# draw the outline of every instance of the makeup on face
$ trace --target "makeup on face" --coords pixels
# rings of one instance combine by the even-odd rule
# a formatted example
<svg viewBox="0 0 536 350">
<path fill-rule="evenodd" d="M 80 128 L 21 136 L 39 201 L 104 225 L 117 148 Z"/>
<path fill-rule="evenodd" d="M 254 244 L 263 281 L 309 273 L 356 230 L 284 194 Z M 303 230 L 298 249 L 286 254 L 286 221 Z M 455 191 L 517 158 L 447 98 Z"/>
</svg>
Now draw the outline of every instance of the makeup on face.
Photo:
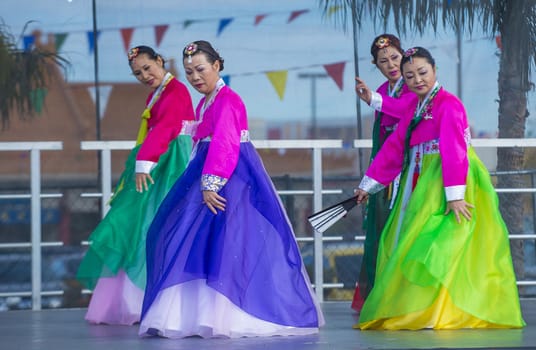
<svg viewBox="0 0 536 350">
<path fill-rule="evenodd" d="M 133 75 L 143 84 L 155 89 L 160 85 L 162 81 L 165 74 L 165 70 L 163 68 L 158 62 L 160 61 L 149 58 L 147 54 L 140 54 L 131 61 L 130 65 Z"/>
<path fill-rule="evenodd" d="M 402 54 L 395 48 L 390 46 L 379 50 L 377 56 L 376 65 L 383 75 L 390 81 L 396 82 L 400 78 L 401 74 L 400 67 L 400 63 L 402 58 Z"/>
<path fill-rule="evenodd" d="M 420 97 L 424 97 L 433 87 L 436 81 L 435 67 L 432 66 L 425 58 L 419 57 L 414 57 L 412 60 L 405 63 L 403 68 L 403 73 L 404 79 L 409 89 L 415 93 Z"/>
<path fill-rule="evenodd" d="M 219 78 L 218 62 L 211 64 L 203 53 L 199 53 L 191 56 L 191 59 L 184 59 L 184 66 L 186 77 L 189 83 L 199 92 L 206 95 L 210 94 L 214 89 Z"/>
</svg>

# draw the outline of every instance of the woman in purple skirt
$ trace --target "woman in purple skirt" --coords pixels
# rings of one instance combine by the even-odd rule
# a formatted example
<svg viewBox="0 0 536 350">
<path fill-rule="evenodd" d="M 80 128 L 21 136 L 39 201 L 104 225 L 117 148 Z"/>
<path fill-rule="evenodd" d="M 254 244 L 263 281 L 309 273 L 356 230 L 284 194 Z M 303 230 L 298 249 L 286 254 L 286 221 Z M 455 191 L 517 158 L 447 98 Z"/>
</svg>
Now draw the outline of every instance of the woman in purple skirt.
<svg viewBox="0 0 536 350">
<path fill-rule="evenodd" d="M 183 61 L 187 79 L 196 90 L 205 95 L 201 100 L 196 111 L 197 126 L 194 132 L 194 151 L 188 167 L 170 191 L 155 217 L 147 235 L 147 281 L 139 334 L 178 338 L 190 336 L 213 337 L 233 337 L 312 334 L 325 322 L 310 285 L 292 228 L 276 191 L 249 137 L 246 109 L 240 97 L 225 84 L 219 75 L 225 62 L 207 41 L 196 41 L 186 46 L 183 52 Z"/>
</svg>

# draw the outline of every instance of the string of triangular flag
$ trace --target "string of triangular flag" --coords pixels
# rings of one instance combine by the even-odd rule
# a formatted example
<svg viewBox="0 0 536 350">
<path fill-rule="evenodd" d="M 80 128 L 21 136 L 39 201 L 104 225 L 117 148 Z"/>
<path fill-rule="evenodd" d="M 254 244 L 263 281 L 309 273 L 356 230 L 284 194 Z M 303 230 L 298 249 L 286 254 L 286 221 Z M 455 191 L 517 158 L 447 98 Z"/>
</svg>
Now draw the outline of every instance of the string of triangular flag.
<svg viewBox="0 0 536 350">
<path fill-rule="evenodd" d="M 95 40 L 98 39 L 101 33 L 107 31 L 119 31 L 125 51 L 128 51 L 134 33 L 136 29 L 140 29 L 146 27 L 153 27 L 155 38 L 156 47 L 159 47 L 169 27 L 176 24 L 181 25 L 183 29 L 190 27 L 193 23 L 210 22 L 217 21 L 218 24 L 216 33 L 219 37 L 228 26 L 239 16 L 234 17 L 205 19 L 189 19 L 178 22 L 167 24 L 149 25 L 133 27 L 125 27 L 121 28 L 113 27 L 101 28 L 97 31 L 95 39 L 95 34 L 92 30 L 85 31 L 88 42 L 89 53 L 92 54 L 94 49 Z M 56 51 L 59 52 L 69 35 L 81 31 L 70 31 L 69 33 L 65 32 L 58 33 L 54 33 Z M 292 10 L 289 15 L 288 11 L 283 12 L 288 16 L 286 22 L 287 24 L 293 22 L 299 17 L 311 11 L 310 9 Z M 281 11 L 255 15 L 253 19 L 253 26 L 258 26 L 266 17 L 281 14 Z M 32 35 L 26 35 L 23 39 L 23 48 L 26 50 L 32 47 L 35 41 Z"/>
<path fill-rule="evenodd" d="M 343 83 L 344 71 L 347 61 L 343 61 L 334 63 L 318 65 L 313 65 L 291 68 L 290 69 L 273 71 L 263 72 L 266 76 L 272 85 L 281 101 L 284 99 L 285 92 L 288 75 L 288 70 L 301 70 L 305 68 L 315 67 L 322 66 L 328 75 L 334 81 L 338 88 L 342 91 L 343 89 Z M 224 80 L 228 83 L 230 82 L 230 76 L 226 76 Z M 238 74 L 241 75 L 251 75 L 246 73 L 244 74 Z"/>
<path fill-rule="evenodd" d="M 287 78 L 288 78 L 288 71 L 293 70 L 302 70 L 305 68 L 309 68 L 322 66 L 328 75 L 334 81 L 338 88 L 342 91 L 344 87 L 343 84 L 344 71 L 347 61 L 338 62 L 327 64 L 319 64 L 304 66 L 290 68 L 283 70 L 270 71 L 245 73 L 229 75 L 224 76 L 223 78 L 228 85 L 230 84 L 231 76 L 244 76 L 258 74 L 265 74 L 275 90 L 279 98 L 283 100 L 285 94 Z M 428 47 L 431 49 L 439 48 L 449 53 L 454 51 L 447 45 L 433 45 Z M 481 38 L 472 38 L 466 41 L 469 42 L 479 40 L 488 40 L 486 36 Z M 369 57 L 360 57 L 359 60 L 369 60 Z"/>
<path fill-rule="evenodd" d="M 289 70 L 298 70 L 306 68 L 317 67 L 322 66 L 326 72 L 333 80 L 341 91 L 343 90 L 343 75 L 346 62 L 345 61 L 335 63 L 318 65 L 311 65 L 304 67 L 296 67 L 285 70 L 263 72 L 269 80 L 274 88 L 280 100 L 284 99 L 288 74 Z M 100 109 L 100 116 L 103 117 L 106 109 L 107 103 L 113 87 L 112 85 L 101 85 L 99 90 L 101 98 Z M 36 91 L 36 95 L 33 100 L 36 110 L 40 111 L 46 91 Z M 260 73 L 241 73 L 243 74 L 228 75 L 221 76 L 227 85 L 231 85 L 231 76 L 242 76 L 258 74 Z M 94 86 L 89 86 L 88 91 L 94 103 L 96 96 L 96 90 Z"/>
</svg>

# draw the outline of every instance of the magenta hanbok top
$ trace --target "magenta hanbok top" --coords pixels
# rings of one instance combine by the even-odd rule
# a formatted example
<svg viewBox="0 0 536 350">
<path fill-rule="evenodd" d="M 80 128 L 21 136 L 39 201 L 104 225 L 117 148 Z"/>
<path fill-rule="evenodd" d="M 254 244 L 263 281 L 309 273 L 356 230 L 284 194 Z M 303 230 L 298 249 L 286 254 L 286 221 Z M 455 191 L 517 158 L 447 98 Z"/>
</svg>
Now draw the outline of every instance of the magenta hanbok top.
<svg viewBox="0 0 536 350">
<path fill-rule="evenodd" d="M 439 141 L 439 151 L 443 170 L 448 169 L 442 172 L 444 186 L 448 201 L 464 198 L 466 180 L 468 169 L 467 149 L 470 142 L 470 131 L 466 111 L 461 101 L 454 95 L 440 88 L 436 95 L 429 105 L 424 117 L 412 132 L 410 140 L 410 147 L 430 141 L 435 140 Z M 362 189 L 370 193 L 374 193 L 386 186 L 402 171 L 404 160 L 404 149 L 407 130 L 417 107 L 416 100 L 401 119 L 395 132 L 388 138 L 371 164 L 359 186 Z M 398 108 L 393 104 L 400 103 L 395 99 L 384 98 L 382 102 L 382 111 L 388 112 L 392 108 Z"/>
<path fill-rule="evenodd" d="M 389 81 L 384 82 L 375 92 L 381 95 L 381 100 L 391 100 L 381 109 L 378 107 L 374 117 L 378 119 L 379 111 L 380 109 L 382 113 L 380 125 L 379 141 L 382 145 L 385 140 L 387 135 L 395 129 L 405 111 L 413 105 L 417 99 L 417 96 L 408 89 L 407 85 L 403 83 L 402 78 L 400 78 L 397 84 L 402 84 L 400 92 L 398 93 L 398 97 L 394 96 L 392 92 L 389 91 Z M 374 108 L 375 106 L 372 101 L 370 105 Z M 395 84 L 395 90 L 398 88 Z"/>
<path fill-rule="evenodd" d="M 224 84 L 220 83 L 219 90 L 211 103 L 202 111 L 206 98 L 202 98 L 197 107 L 196 112 L 196 118 L 199 123 L 193 139 L 195 143 L 204 140 L 210 140 L 210 144 L 207 156 L 202 173 L 202 190 L 207 190 L 218 191 L 223 187 L 234 171 L 238 161 L 240 146 L 240 142 L 249 140 L 247 116 L 246 108 L 240 96 Z"/>
<path fill-rule="evenodd" d="M 140 148 L 136 157 L 136 172 L 145 173 L 149 173 L 158 161 L 161 155 L 167 151 L 169 143 L 180 133 L 185 121 L 189 121 L 194 119 L 194 112 L 191 97 L 185 85 L 174 78 L 168 83 L 158 99 L 150 109 L 151 116 L 148 120 L 148 133 Z M 152 98 L 154 91 L 147 97 L 147 105 Z"/>
</svg>

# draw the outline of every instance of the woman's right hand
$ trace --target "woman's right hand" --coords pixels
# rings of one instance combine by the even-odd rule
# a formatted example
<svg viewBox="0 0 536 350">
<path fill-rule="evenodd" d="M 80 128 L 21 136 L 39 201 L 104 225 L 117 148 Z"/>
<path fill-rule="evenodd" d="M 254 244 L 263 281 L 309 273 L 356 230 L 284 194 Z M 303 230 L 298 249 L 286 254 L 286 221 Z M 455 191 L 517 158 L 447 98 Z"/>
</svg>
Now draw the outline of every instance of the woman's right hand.
<svg viewBox="0 0 536 350">
<path fill-rule="evenodd" d="M 360 77 L 356 77 L 355 80 L 356 80 L 356 84 L 355 89 L 358 96 L 358 97 L 369 105 L 371 101 L 372 97 L 372 93 L 371 91 L 365 83 Z"/>
<path fill-rule="evenodd" d="M 149 186 L 148 182 L 149 182 L 154 185 L 154 181 L 150 174 L 144 173 L 136 173 L 136 191 L 140 193 L 141 193 L 148 190 Z"/>
<path fill-rule="evenodd" d="M 357 197 L 356 202 L 357 200 L 357 204 L 361 204 L 367 201 L 368 199 L 369 193 L 359 188 L 354 191 L 355 196 Z"/>
</svg>

